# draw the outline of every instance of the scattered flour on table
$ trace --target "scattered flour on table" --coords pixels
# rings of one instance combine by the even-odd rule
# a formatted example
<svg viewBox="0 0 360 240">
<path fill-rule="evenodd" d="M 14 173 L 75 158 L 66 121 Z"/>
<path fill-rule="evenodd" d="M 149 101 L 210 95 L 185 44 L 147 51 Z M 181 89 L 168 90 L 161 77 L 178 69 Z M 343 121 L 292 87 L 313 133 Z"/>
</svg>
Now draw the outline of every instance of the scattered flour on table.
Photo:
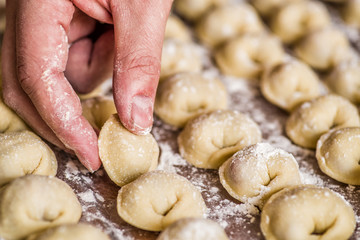
<svg viewBox="0 0 360 240">
<path fill-rule="evenodd" d="M 229 93 L 230 109 L 237 110 L 252 118 L 260 126 L 263 136 L 263 141 L 293 154 L 298 163 L 301 176 L 304 184 L 311 184 L 319 186 L 328 187 L 344 196 L 351 203 L 358 215 L 359 213 L 358 200 L 354 196 L 360 195 L 360 188 L 348 185 L 342 186 L 322 174 L 316 165 L 314 151 L 301 148 L 295 145 L 285 136 L 284 127 L 288 115 L 279 109 L 264 100 L 259 90 L 258 82 L 224 76 L 214 67 L 208 49 L 197 45 L 197 50 L 202 56 L 204 69 L 203 74 L 210 79 L 216 77 L 223 81 Z M 237 231 L 248 233 L 247 239 L 258 239 L 261 235 L 258 225 L 260 212 L 254 205 L 241 203 L 224 194 L 216 171 L 200 169 L 193 167 L 182 158 L 178 152 L 176 139 L 180 130 L 165 124 L 155 117 L 154 126 L 152 133 L 158 142 L 161 152 L 158 169 L 183 175 L 197 187 L 201 192 L 207 205 L 210 209 L 207 213 L 207 217 L 214 220 L 227 230 L 230 239 L 236 239 Z M 92 179 L 88 177 L 87 171 L 76 162 L 72 160 L 66 163 L 64 177 L 68 183 L 77 183 L 77 194 L 83 206 L 83 220 L 91 222 L 101 222 L 101 226 L 106 233 L 120 240 L 135 239 L 126 235 L 126 229 L 119 229 L 117 225 L 101 213 L 98 209 L 107 208 L 106 201 L 93 185 Z M 354 44 L 360 48 L 359 37 L 359 32 L 344 26 L 340 19 L 335 17 L 335 25 L 340 27 Z M 360 231 L 356 229 L 355 238 L 360 238 Z M 105 175 L 104 171 L 99 171 L 95 174 L 99 176 Z M 360 224 L 360 217 L 356 216 L 356 222 Z"/>
<path fill-rule="evenodd" d="M 120 240 L 131 240 L 134 238 L 126 235 L 126 230 L 117 228 L 119 227 L 116 224 L 102 214 L 98 209 L 105 208 L 109 206 L 106 206 L 104 197 L 95 189 L 93 188 L 94 184 L 91 178 L 87 176 L 89 172 L 75 160 L 71 160 L 66 162 L 65 170 L 63 173 L 66 182 L 67 179 L 69 184 L 75 184 L 72 188 L 77 190 L 75 192 L 82 206 L 82 221 L 92 223 L 96 225 L 100 222 L 100 226 L 107 235 L 114 236 Z M 96 175 L 103 176 L 105 171 L 101 170 L 95 173 Z"/>
</svg>

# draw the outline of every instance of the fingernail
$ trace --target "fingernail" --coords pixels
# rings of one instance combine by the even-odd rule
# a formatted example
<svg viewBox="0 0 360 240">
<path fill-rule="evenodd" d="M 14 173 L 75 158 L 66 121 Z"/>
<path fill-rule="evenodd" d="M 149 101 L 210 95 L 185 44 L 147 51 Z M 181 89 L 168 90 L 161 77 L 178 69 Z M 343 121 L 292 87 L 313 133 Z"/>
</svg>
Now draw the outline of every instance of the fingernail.
<svg viewBox="0 0 360 240">
<path fill-rule="evenodd" d="M 138 96 L 133 97 L 132 102 L 131 114 L 132 128 L 131 130 L 140 135 L 144 135 L 149 133 L 151 131 L 153 120 L 153 100 L 149 97 L 144 96 L 140 95 L 136 95 Z"/>
<path fill-rule="evenodd" d="M 78 156 L 80 162 L 81 162 L 88 171 L 92 173 L 99 169 L 101 165 L 100 157 L 90 156 L 86 154 L 80 154 L 82 153 L 76 155 Z M 92 159 L 92 161 L 89 160 Z"/>
</svg>

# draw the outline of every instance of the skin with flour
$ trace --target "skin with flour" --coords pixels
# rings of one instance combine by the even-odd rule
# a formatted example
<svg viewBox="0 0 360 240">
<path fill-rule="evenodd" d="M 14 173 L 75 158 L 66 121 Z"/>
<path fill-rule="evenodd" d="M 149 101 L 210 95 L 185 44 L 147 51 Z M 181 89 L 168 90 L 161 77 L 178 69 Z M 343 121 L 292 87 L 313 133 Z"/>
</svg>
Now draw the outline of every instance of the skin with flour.
<svg viewBox="0 0 360 240">
<path fill-rule="evenodd" d="M 105 0 L 66 0 L 56 1 L 34 0 L 7 0 L 7 22 L 2 51 L 4 61 L 2 62 L 3 76 L 3 92 L 5 102 L 13 109 L 40 135 L 56 145 L 75 153 L 83 164 L 91 171 L 97 170 L 100 166 L 97 143 L 97 135 L 90 125 L 81 114 L 81 105 L 75 91 L 82 93 L 91 91 L 113 71 L 114 80 L 113 84 L 115 105 L 122 123 L 133 133 L 142 134 L 149 132 L 152 125 L 153 104 L 160 71 L 160 58 L 165 25 L 171 6 L 172 0 L 161 1 Z M 113 25 L 113 29 L 105 30 L 94 43 L 87 37 L 95 30 L 97 21 Z M 104 71 L 103 75 L 97 74 Z"/>
</svg>

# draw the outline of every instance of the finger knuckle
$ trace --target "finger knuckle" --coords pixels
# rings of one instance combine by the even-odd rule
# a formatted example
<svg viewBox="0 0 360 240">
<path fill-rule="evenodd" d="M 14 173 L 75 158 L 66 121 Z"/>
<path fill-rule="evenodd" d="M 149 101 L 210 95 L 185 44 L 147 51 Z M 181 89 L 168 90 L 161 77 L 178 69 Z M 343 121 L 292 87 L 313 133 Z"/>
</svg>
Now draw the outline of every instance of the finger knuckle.
<svg viewBox="0 0 360 240">
<path fill-rule="evenodd" d="M 36 93 L 37 85 L 39 84 L 37 80 L 36 82 L 36 78 L 30 76 L 26 70 L 26 67 L 23 65 L 18 65 L 17 67 L 18 81 L 20 85 L 27 95 L 32 96 Z"/>
<path fill-rule="evenodd" d="M 160 59 L 150 55 L 144 54 L 138 52 L 134 52 L 119 60 L 118 65 L 118 67 L 119 71 L 124 72 L 134 71 L 139 72 L 139 73 L 158 77 L 160 74 Z"/>
</svg>

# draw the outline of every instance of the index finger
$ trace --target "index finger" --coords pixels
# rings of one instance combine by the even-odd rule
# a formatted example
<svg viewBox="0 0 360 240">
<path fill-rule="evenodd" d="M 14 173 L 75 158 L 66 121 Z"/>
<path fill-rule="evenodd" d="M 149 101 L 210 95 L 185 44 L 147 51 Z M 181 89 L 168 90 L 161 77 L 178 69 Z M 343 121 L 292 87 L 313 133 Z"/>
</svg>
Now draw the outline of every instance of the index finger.
<svg viewBox="0 0 360 240">
<path fill-rule="evenodd" d="M 44 120 L 57 136 L 69 149 L 73 150 L 85 167 L 92 171 L 97 170 L 100 166 L 100 161 L 98 156 L 97 139 L 96 134 L 88 122 L 82 116 L 82 111 L 79 99 L 64 75 L 68 54 L 68 43 L 67 34 L 75 8 L 70 1 L 54 1 L 20 0 L 18 3 L 18 13 L 16 17 L 16 53 L 17 73 L 18 79 L 23 89 L 28 95 L 39 113 Z"/>
</svg>

